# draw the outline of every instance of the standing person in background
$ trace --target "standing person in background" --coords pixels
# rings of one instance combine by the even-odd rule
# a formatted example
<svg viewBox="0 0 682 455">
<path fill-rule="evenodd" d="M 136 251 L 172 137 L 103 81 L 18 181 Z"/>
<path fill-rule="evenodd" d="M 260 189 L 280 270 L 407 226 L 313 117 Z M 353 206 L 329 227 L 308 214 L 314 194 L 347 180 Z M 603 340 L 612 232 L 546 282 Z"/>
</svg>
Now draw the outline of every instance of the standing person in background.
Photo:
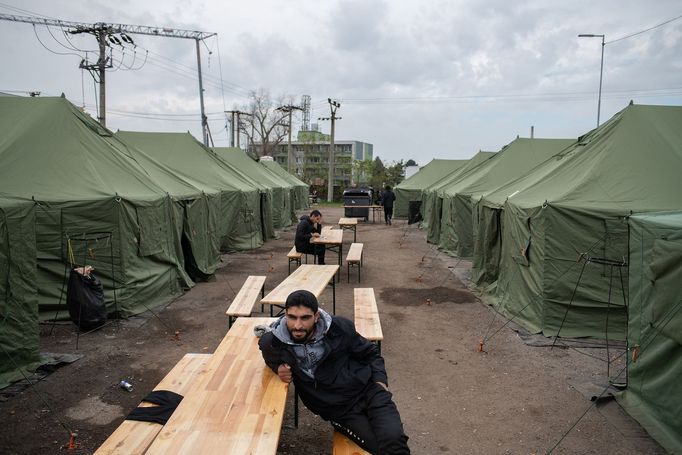
<svg viewBox="0 0 682 455">
<path fill-rule="evenodd" d="M 381 204 L 384 208 L 385 220 L 385 224 L 390 225 L 392 224 L 393 206 L 396 197 L 390 186 L 386 185 L 385 189 L 381 195 Z"/>
<path fill-rule="evenodd" d="M 317 264 L 321 265 L 325 265 L 325 246 L 313 244 L 311 239 L 319 237 L 322 231 L 322 216 L 320 210 L 312 210 L 309 216 L 302 216 L 296 229 L 295 242 L 296 251 L 307 254 L 314 254 L 317 258 Z"/>
</svg>

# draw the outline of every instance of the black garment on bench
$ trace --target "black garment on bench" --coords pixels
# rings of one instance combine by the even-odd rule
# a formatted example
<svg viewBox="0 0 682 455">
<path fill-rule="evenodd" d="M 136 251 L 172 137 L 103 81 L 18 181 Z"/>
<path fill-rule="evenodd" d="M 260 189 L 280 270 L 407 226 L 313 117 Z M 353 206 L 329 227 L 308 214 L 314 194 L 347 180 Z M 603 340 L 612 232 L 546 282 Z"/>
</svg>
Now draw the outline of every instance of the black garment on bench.
<svg viewBox="0 0 682 455">
<path fill-rule="evenodd" d="M 153 422 L 163 425 L 167 422 L 183 398 L 183 396 L 171 391 L 161 390 L 157 390 L 148 394 L 142 401 L 156 404 L 159 406 L 141 407 L 135 408 L 125 419 L 130 420 Z"/>
</svg>

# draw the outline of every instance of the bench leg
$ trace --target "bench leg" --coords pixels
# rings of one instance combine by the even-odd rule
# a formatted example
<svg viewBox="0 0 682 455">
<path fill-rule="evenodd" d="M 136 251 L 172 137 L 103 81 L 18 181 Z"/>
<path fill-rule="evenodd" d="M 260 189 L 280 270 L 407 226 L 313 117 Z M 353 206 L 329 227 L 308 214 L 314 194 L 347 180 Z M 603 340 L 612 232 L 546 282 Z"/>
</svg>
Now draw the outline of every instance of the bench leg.
<svg viewBox="0 0 682 455">
<path fill-rule="evenodd" d="M 233 322 L 233 316 L 228 316 L 228 330 L 230 329 Z"/>
<path fill-rule="evenodd" d="M 298 395 L 297 390 L 294 385 L 294 420 L 295 428 L 298 428 L 299 424 L 299 416 Z"/>
<path fill-rule="evenodd" d="M 378 350 L 378 354 L 381 355 L 381 340 L 378 340 L 377 342 Z"/>
<path fill-rule="evenodd" d="M 333 300 L 333 314 L 335 315 L 336 298 L 335 289 L 335 283 L 336 273 L 332 278 L 332 282 Z"/>
<path fill-rule="evenodd" d="M 362 258 L 358 264 L 358 284 L 360 284 L 361 278 Z"/>
<path fill-rule="evenodd" d="M 264 298 L 265 294 L 265 291 L 264 284 L 261 290 L 261 298 Z M 261 303 L 261 313 L 265 312 L 264 311 L 264 305 L 265 304 Z"/>
</svg>

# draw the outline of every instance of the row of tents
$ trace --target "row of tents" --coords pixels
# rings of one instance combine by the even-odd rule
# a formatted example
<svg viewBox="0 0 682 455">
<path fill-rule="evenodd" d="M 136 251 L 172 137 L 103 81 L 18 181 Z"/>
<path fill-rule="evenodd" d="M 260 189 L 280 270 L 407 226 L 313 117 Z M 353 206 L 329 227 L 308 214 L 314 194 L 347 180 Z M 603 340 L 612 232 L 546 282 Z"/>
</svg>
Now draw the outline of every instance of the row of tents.
<svg viewBox="0 0 682 455">
<path fill-rule="evenodd" d="M 675 453 L 682 451 L 682 380 L 682 256 L 682 107 L 637 105 L 631 104 L 600 126 L 576 139 L 516 139 L 496 153 L 480 152 L 469 160 L 435 160 L 396 187 L 396 215 L 421 220 L 429 242 L 452 255 L 472 259 L 472 281 L 483 290 L 496 310 L 534 333 L 566 337 L 585 337 L 628 341 L 627 387 L 617 398 L 665 448 Z"/>
<path fill-rule="evenodd" d="M 63 97 L 42 98 L 0 97 L 0 284 L 0 345 L 1 349 L 0 386 L 16 377 L 20 368 L 27 370 L 39 363 L 39 321 L 66 317 L 66 282 L 71 266 L 91 265 L 103 285 L 107 311 L 124 318 L 170 302 L 200 279 L 213 275 L 221 260 L 221 253 L 256 248 L 296 221 L 295 211 L 308 207 L 308 186 L 272 162 L 256 162 L 239 149 L 205 147 L 188 133 L 115 132 L 106 129 Z"/>
</svg>

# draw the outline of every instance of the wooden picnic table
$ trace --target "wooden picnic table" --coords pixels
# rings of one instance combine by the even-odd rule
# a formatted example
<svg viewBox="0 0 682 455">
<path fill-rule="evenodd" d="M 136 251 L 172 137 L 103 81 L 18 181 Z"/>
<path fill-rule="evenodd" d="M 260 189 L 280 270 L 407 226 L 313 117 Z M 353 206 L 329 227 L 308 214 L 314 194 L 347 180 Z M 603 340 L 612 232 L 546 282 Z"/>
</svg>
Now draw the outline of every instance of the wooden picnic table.
<svg viewBox="0 0 682 455">
<path fill-rule="evenodd" d="M 323 265 L 303 264 L 286 278 L 262 299 L 261 303 L 266 304 L 271 306 L 270 313 L 272 316 L 272 306 L 276 306 L 283 307 L 289 294 L 297 290 L 307 290 L 314 294 L 318 299 L 331 281 L 332 286 L 333 302 L 333 314 L 335 314 L 335 278 L 336 274 L 339 269 L 339 265 Z"/>
<path fill-rule="evenodd" d="M 240 317 L 235 322 L 218 347 L 206 367 L 206 372 L 198 383 L 190 387 L 184 398 L 145 454 L 174 454 L 276 454 L 281 429 L 288 387 L 264 362 L 257 344 L 258 339 L 253 332 L 255 325 L 270 324 L 275 318 L 252 317 L 248 318 Z"/>
<path fill-rule="evenodd" d="M 354 237 L 353 242 L 356 242 L 356 234 L 358 221 L 357 218 L 349 218 L 344 217 L 340 218 L 338 223 L 342 231 L 345 230 L 352 230 L 353 232 Z"/>
<path fill-rule="evenodd" d="M 320 236 L 312 238 L 312 243 L 323 245 L 328 250 L 336 252 L 338 254 L 339 278 L 340 280 L 340 271 L 342 264 L 343 242 L 343 229 L 332 229 L 324 226 Z"/>
</svg>

